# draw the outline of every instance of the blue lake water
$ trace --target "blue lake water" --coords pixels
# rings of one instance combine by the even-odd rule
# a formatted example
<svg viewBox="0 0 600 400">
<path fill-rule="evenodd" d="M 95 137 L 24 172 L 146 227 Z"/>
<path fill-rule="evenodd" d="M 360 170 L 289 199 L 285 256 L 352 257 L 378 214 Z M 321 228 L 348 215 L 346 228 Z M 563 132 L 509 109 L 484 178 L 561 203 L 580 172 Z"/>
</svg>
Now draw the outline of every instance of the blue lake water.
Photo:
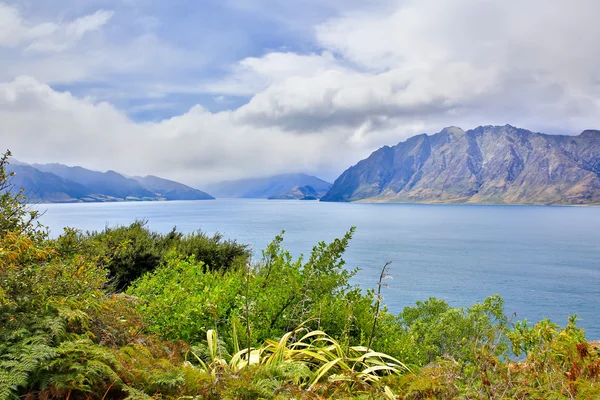
<svg viewBox="0 0 600 400">
<path fill-rule="evenodd" d="M 383 294 L 390 311 L 399 312 L 403 307 L 431 297 L 444 299 L 454 306 L 468 306 L 498 292 L 505 300 L 505 310 L 508 315 L 516 314 L 515 320 L 527 319 L 533 322 L 546 317 L 564 326 L 569 315 L 576 313 L 591 339 L 600 339 L 600 207 L 487 206 L 475 205 L 358 204 L 238 199 L 219 199 L 211 201 L 72 204 L 37 206 L 45 212 L 42 220 L 56 237 L 66 225 L 85 230 L 101 230 L 107 225 L 127 224 L 137 219 L 147 219 L 151 229 L 167 233 L 174 225 L 182 232 L 201 230 L 208 233 L 220 232 L 226 236 L 251 245 L 257 255 L 280 231 L 285 230 L 285 246 L 296 255 L 309 253 L 315 243 L 341 237 L 352 225 L 358 228 L 345 257 L 349 268 L 362 268 L 353 281 L 364 288 L 374 287 L 382 265 L 391 260 L 390 272 L 393 276 Z"/>
</svg>

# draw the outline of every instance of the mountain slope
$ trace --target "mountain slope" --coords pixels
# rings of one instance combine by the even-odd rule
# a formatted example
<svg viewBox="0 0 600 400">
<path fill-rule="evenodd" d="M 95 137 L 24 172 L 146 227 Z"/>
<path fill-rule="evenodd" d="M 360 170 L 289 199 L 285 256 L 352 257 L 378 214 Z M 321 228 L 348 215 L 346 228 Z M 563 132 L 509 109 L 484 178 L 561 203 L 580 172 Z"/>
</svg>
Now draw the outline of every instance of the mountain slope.
<svg viewBox="0 0 600 400">
<path fill-rule="evenodd" d="M 149 175 L 145 177 L 133 177 L 147 189 L 159 196 L 163 196 L 165 200 L 204 200 L 215 199 L 211 195 L 183 184 L 173 181 Z"/>
<path fill-rule="evenodd" d="M 311 186 L 317 193 L 319 197 L 326 193 L 330 189 L 331 184 L 313 176 L 299 173 L 300 174 L 286 174 L 263 178 L 256 178 L 222 182 L 208 186 L 208 191 L 216 197 L 243 198 L 267 198 L 282 195 L 290 191 L 295 187 Z"/>
<path fill-rule="evenodd" d="M 24 193 L 30 202 L 76 202 L 80 199 L 89 196 L 91 193 L 89 189 L 82 185 L 62 178 L 51 173 L 43 172 L 37 169 L 22 163 L 16 164 L 12 163 L 8 166 L 7 170 L 15 173 L 11 181 L 12 186 L 13 184 L 12 193 L 24 188 Z"/>
<path fill-rule="evenodd" d="M 480 127 L 466 132 L 459 128 L 451 127 L 431 136 L 425 134 L 413 137 L 392 147 L 385 146 L 347 170 L 337 179 L 329 192 L 323 197 L 321 201 L 370 201 L 431 202 L 533 204 L 600 204 L 600 131 L 586 131 L 577 136 L 544 135 L 506 125 Z"/>
<path fill-rule="evenodd" d="M 318 200 L 320 196 L 315 189 L 308 185 L 301 187 L 297 186 L 293 188 L 289 191 L 285 193 L 269 197 L 268 199 L 275 200 Z"/>
<path fill-rule="evenodd" d="M 29 165 L 12 159 L 7 170 L 16 173 L 12 178 L 13 191 L 24 188 L 29 201 L 36 203 L 77 202 L 96 202 L 138 200 L 206 200 L 214 198 L 208 194 L 180 183 L 153 176 L 140 177 L 135 179 L 126 177 L 113 171 L 109 171 L 104 173 L 90 170 L 80 167 L 70 167 L 59 164 L 37 164 Z"/>
<path fill-rule="evenodd" d="M 142 198 L 155 198 L 156 194 L 147 189 L 134 179 L 128 178 L 114 171 L 103 172 L 93 171 L 80 167 L 71 167 L 60 164 L 33 164 L 32 166 L 44 172 L 52 173 L 62 178 L 88 187 L 93 193 L 97 193 L 121 199 L 125 199 L 129 197 Z"/>
</svg>

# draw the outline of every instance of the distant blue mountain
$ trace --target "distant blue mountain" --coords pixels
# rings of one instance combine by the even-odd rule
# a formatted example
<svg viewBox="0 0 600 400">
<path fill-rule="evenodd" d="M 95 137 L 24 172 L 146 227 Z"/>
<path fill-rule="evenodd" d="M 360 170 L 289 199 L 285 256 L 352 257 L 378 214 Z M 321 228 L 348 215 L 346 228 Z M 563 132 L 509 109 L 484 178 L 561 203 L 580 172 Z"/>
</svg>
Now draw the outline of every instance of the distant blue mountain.
<svg viewBox="0 0 600 400">
<path fill-rule="evenodd" d="M 214 199 L 214 197 L 202 191 L 198 190 L 177 182 L 150 175 L 145 177 L 135 177 L 133 178 L 145 187 L 153 192 L 161 195 L 167 200 L 207 200 Z"/>
<path fill-rule="evenodd" d="M 15 173 L 12 179 L 13 191 L 24 188 L 29 201 L 38 203 L 73 202 L 95 202 L 149 200 L 206 200 L 215 198 L 208 194 L 180 183 L 153 176 L 130 178 L 124 176 L 114 171 L 102 172 L 94 171 L 79 167 L 71 167 L 60 164 L 36 164 L 30 165 L 12 160 L 7 169 Z"/>
<path fill-rule="evenodd" d="M 51 173 L 43 172 L 30 166 L 21 163 L 17 164 L 10 163 L 7 171 L 14 172 L 11 182 L 12 186 L 11 192 L 17 192 L 24 187 L 24 195 L 32 202 L 73 202 L 86 197 L 92 194 L 91 189 L 77 183 L 62 178 Z"/>
<path fill-rule="evenodd" d="M 31 166 L 41 171 L 54 174 L 64 179 L 89 187 L 93 192 L 120 199 L 127 199 L 128 197 L 143 198 L 151 198 L 156 197 L 156 193 L 151 191 L 146 188 L 139 182 L 134 179 L 127 178 L 114 171 L 102 172 L 88 170 L 81 167 L 70 167 L 65 165 L 52 163 L 54 164 L 34 164 Z"/>
<path fill-rule="evenodd" d="M 297 186 L 293 188 L 289 191 L 285 193 L 272 196 L 269 197 L 269 199 L 274 200 L 318 200 L 320 196 L 311 186 L 307 185 L 301 187 Z"/>
<path fill-rule="evenodd" d="M 300 173 L 294 174 L 285 174 L 262 178 L 255 178 L 221 182 L 216 184 L 208 185 L 207 189 L 216 197 L 231 198 L 292 198 L 292 196 L 285 196 L 296 188 L 301 187 L 309 186 L 316 192 L 317 197 L 321 197 L 331 188 L 331 184 L 314 176 Z"/>
</svg>

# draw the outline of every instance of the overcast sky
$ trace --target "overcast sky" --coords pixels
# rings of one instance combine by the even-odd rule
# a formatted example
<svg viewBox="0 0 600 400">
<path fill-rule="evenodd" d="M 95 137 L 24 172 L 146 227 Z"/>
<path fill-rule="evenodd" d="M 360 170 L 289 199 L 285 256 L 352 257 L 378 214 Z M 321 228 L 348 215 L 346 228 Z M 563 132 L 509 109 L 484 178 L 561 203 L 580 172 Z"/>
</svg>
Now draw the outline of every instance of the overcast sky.
<svg viewBox="0 0 600 400">
<path fill-rule="evenodd" d="M 218 180 L 292 172 L 313 173 L 330 180 L 383 144 L 393 145 L 417 133 L 434 133 L 451 124 L 466 129 L 481 125 L 508 123 L 536 131 L 569 134 L 600 127 L 600 5 L 598 0 L 205 0 L 199 1 L 163 0 L 0 0 L 0 143 L 23 162 L 58 162 L 101 170 L 114 169 L 129 174 L 154 174 L 195 185 Z"/>
</svg>

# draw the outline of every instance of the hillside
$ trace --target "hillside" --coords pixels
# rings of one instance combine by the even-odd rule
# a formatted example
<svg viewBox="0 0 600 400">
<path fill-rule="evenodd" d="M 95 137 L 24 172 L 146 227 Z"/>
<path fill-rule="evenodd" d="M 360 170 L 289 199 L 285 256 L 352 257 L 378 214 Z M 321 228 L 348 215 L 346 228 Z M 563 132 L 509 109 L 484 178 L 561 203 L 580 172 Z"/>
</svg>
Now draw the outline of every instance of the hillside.
<svg viewBox="0 0 600 400">
<path fill-rule="evenodd" d="M 301 187 L 297 186 L 293 188 L 289 191 L 285 193 L 269 197 L 269 199 L 276 200 L 318 200 L 320 196 L 315 189 L 308 185 Z"/>
<path fill-rule="evenodd" d="M 102 172 L 94 171 L 79 167 L 71 167 L 60 164 L 34 164 L 30 165 L 13 160 L 7 169 L 15 173 L 12 181 L 14 188 L 24 188 L 29 201 L 36 203 L 93 202 L 147 200 L 201 200 L 214 199 L 209 194 L 174 181 L 167 180 L 153 176 L 130 178 L 124 176 L 114 171 Z"/>
<path fill-rule="evenodd" d="M 319 197 L 326 193 L 330 189 L 331 184 L 314 176 L 299 173 L 297 174 L 286 174 L 263 178 L 255 178 L 221 182 L 216 184 L 208 185 L 208 191 L 216 197 L 235 198 L 266 198 L 283 195 L 289 192 L 296 187 L 311 186 L 317 193 Z"/>
<path fill-rule="evenodd" d="M 205 200 L 214 199 L 214 197 L 202 191 L 177 182 L 149 175 L 144 177 L 133 177 L 147 189 L 159 196 L 164 197 L 165 200 Z"/>
<path fill-rule="evenodd" d="M 32 202 L 75 202 L 90 195 L 91 191 L 86 187 L 77 183 L 67 180 L 53 174 L 41 171 L 30 166 L 21 163 L 17 165 L 10 165 L 9 171 L 16 173 L 11 180 L 13 194 L 22 188 L 25 188 L 24 195 Z"/>
<path fill-rule="evenodd" d="M 65 179 L 88 187 L 92 192 L 119 199 L 125 199 L 129 197 L 142 198 L 152 198 L 157 197 L 155 193 L 147 189 L 134 179 L 128 178 L 114 171 L 101 172 L 89 170 L 81 167 L 71 167 L 60 164 L 35 164 L 31 166 L 44 172 L 51 173 Z"/>
<path fill-rule="evenodd" d="M 600 204 L 600 131 L 593 130 L 585 131 L 578 136 L 548 135 L 506 125 L 502 126 L 482 126 L 466 132 L 456 127 L 446 128 L 434 135 L 421 134 L 392 147 L 384 146 L 342 174 L 321 201 L 370 201 L 526 204 Z"/>
</svg>

